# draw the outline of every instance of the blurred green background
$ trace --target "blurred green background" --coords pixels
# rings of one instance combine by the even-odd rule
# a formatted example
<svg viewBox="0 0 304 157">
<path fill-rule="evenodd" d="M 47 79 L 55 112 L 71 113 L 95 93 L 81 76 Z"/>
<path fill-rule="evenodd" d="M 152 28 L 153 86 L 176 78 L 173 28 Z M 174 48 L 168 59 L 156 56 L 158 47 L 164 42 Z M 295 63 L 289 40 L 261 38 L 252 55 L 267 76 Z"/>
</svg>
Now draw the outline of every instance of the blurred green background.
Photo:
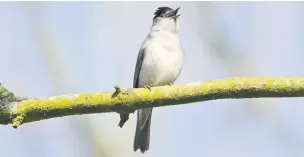
<svg viewBox="0 0 304 157">
<path fill-rule="evenodd" d="M 184 67 L 176 83 L 181 83 L 229 77 L 252 76 L 303 76 L 304 36 L 304 2 L 0 2 L 0 82 L 17 95 L 31 97 L 40 97 L 67 94 L 105 91 L 112 90 L 115 83 L 127 89 L 132 87 L 134 69 L 139 48 L 149 31 L 155 9 L 161 6 L 180 7 L 180 33 L 185 53 Z M 144 155 L 148 157 L 183 157 L 187 156 L 196 157 L 284 157 L 289 156 L 304 157 L 304 114 L 303 99 L 299 98 L 272 99 L 219 100 L 180 106 L 156 108 L 153 114 L 150 150 Z M 130 114 L 130 119 L 122 129 L 117 126 L 120 117 L 115 113 L 73 116 L 51 119 L 24 125 L 15 130 L 10 126 L 0 126 L 0 148 L 1 156 L 22 157 L 126 157 L 143 156 L 140 152 L 133 152 L 133 141 L 136 122 L 136 114 Z"/>
</svg>

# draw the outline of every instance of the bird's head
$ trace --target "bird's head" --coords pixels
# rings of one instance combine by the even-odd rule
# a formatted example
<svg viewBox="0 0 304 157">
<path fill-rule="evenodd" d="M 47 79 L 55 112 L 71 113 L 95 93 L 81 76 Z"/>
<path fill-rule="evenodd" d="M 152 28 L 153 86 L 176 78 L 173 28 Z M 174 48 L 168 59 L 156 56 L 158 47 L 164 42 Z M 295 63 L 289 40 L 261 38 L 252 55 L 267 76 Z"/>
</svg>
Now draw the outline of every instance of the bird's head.
<svg viewBox="0 0 304 157">
<path fill-rule="evenodd" d="M 177 19 L 180 15 L 181 14 L 177 14 L 180 7 L 176 9 L 175 10 L 169 7 L 160 7 L 155 11 L 154 15 L 155 15 L 153 19 L 153 24 L 154 30 L 160 31 L 164 31 L 177 32 L 178 26 Z"/>
</svg>

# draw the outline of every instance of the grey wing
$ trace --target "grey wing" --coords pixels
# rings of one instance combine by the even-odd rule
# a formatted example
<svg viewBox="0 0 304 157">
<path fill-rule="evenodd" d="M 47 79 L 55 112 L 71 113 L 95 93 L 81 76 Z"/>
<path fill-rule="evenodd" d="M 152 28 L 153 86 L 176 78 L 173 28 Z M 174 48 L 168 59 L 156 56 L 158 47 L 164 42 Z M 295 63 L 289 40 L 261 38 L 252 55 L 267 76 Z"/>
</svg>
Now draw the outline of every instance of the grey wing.
<svg viewBox="0 0 304 157">
<path fill-rule="evenodd" d="M 133 85 L 134 88 L 139 88 L 139 78 L 141 70 L 142 64 L 144 60 L 146 49 L 142 48 L 144 49 L 141 49 L 138 55 L 137 60 L 135 71 Z M 138 125 L 141 131 L 144 128 L 148 120 L 151 116 L 152 108 L 147 108 L 143 109 L 139 109 L 138 112 Z"/>
<path fill-rule="evenodd" d="M 138 55 L 135 69 L 133 84 L 133 88 L 138 88 L 139 86 L 139 77 L 143 61 L 145 53 L 145 49 L 141 49 Z"/>
<path fill-rule="evenodd" d="M 140 149 L 142 153 L 143 153 L 149 149 L 150 137 L 150 128 L 151 122 L 152 108 L 147 108 L 143 109 L 139 109 L 137 115 L 137 123 L 135 135 L 133 148 L 135 152 L 138 149 Z M 146 49 L 141 49 L 138 55 L 135 69 L 133 85 L 134 88 L 139 88 L 139 78 L 143 62 L 144 62 L 144 60 Z"/>
</svg>

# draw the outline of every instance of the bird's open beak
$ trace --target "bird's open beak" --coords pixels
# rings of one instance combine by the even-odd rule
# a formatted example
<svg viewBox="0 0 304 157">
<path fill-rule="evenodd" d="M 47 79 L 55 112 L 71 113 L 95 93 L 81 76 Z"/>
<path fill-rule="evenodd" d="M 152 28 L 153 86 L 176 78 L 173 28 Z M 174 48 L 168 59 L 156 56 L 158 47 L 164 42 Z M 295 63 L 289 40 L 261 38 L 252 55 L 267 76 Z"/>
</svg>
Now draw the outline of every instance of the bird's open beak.
<svg viewBox="0 0 304 157">
<path fill-rule="evenodd" d="M 174 10 L 175 16 L 177 14 L 179 9 L 181 8 L 179 6 L 178 8 Z"/>
<path fill-rule="evenodd" d="M 178 8 L 174 10 L 174 16 L 172 16 L 172 18 L 177 19 L 180 15 L 181 14 L 177 15 L 177 14 L 180 8 L 179 6 Z"/>
</svg>

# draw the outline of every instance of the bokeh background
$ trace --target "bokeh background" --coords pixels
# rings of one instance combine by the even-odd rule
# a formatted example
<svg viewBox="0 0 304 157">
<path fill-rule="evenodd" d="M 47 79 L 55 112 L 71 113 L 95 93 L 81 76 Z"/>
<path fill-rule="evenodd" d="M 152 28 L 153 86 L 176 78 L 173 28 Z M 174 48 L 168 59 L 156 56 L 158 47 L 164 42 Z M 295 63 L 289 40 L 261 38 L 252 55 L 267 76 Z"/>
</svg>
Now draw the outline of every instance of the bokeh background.
<svg viewBox="0 0 304 157">
<path fill-rule="evenodd" d="M 39 97 L 67 94 L 105 91 L 112 90 L 115 83 L 127 89 L 132 87 L 134 69 L 139 48 L 149 31 L 155 9 L 160 6 L 181 7 L 180 34 L 185 52 L 184 66 L 180 76 L 176 83 L 181 83 L 229 77 L 252 76 L 302 76 L 304 72 L 303 68 L 304 46 L 304 4 L 300 2 L 0 2 L 0 81 L 6 87 L 20 96 Z M 268 99 L 220 100 L 169 107 L 156 108 L 153 114 L 150 150 L 144 155 L 148 157 L 183 157 L 187 156 L 196 157 L 284 157 L 289 156 L 304 157 L 304 101 L 300 98 L 288 98 Z M 115 113 L 73 116 L 51 119 L 27 124 L 15 129 L 10 126 L 0 126 L 0 151 L 1 157 L 124 157 L 143 156 L 140 152 L 133 152 L 133 141 L 137 115 L 133 114 L 122 129 L 118 127 L 119 116 Z"/>
</svg>

